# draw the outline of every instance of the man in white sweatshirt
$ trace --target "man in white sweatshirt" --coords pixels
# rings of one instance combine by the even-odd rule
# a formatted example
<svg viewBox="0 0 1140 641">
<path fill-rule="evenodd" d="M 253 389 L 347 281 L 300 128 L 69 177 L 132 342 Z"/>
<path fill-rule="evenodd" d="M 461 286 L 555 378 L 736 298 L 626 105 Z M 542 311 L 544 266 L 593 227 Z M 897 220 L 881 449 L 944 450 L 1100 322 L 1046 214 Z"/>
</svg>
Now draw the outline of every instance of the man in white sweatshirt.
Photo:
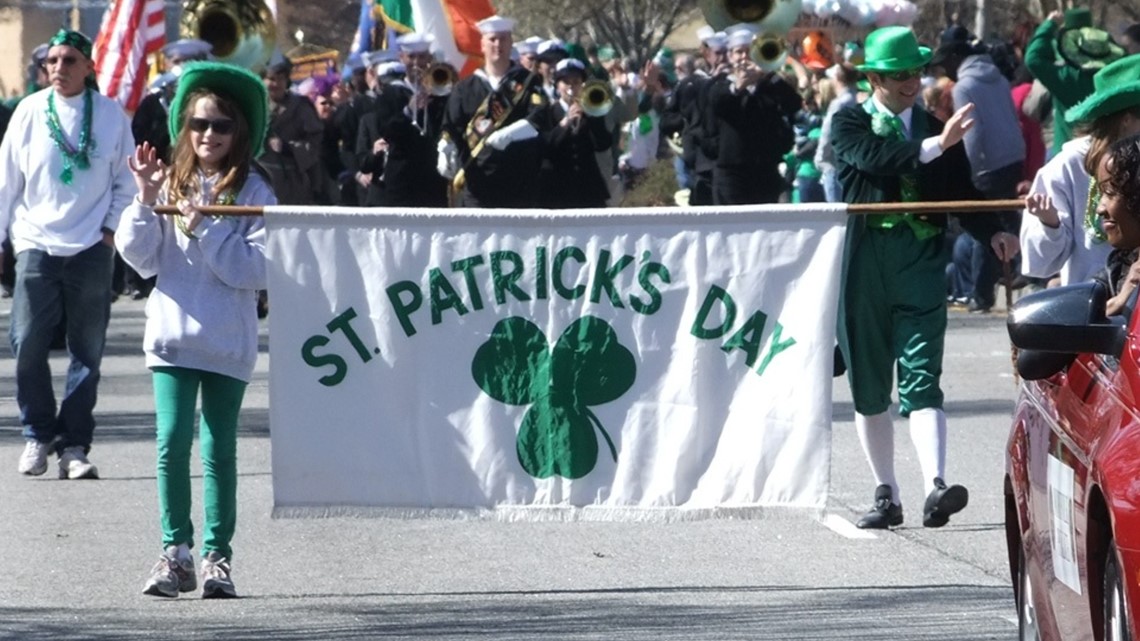
<svg viewBox="0 0 1140 641">
<path fill-rule="evenodd" d="M 17 466 L 20 474 L 43 475 L 50 452 L 59 454 L 59 477 L 64 479 L 97 478 L 99 473 L 87 458 L 94 430 L 93 413 L 110 310 L 114 231 L 121 213 L 137 193 L 126 161 L 134 146 L 129 119 L 118 104 L 95 91 L 91 41 L 78 32 L 61 30 L 51 41 L 44 63 L 50 86 L 20 101 L 0 150 L 0 241 L 10 231 L 17 258 L 10 327 L 11 346 L 16 359 L 16 395 L 26 446 Z M 51 337 L 61 320 L 65 323 L 69 365 L 63 398 L 57 406 L 48 359 Z"/>
</svg>

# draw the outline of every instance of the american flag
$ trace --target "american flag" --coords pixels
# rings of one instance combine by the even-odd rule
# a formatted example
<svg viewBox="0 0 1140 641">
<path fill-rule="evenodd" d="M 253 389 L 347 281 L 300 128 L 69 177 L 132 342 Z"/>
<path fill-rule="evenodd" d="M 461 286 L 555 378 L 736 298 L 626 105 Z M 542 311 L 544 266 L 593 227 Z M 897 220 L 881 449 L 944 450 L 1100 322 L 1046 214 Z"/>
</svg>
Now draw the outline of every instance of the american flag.
<svg viewBox="0 0 1140 641">
<path fill-rule="evenodd" d="M 127 111 L 134 111 L 145 93 L 147 82 L 148 56 L 160 50 L 165 42 L 165 20 L 163 0 L 112 0 L 104 14 L 99 33 L 94 44 L 94 56 L 97 80 L 100 90 L 106 95 L 118 101 Z"/>
</svg>

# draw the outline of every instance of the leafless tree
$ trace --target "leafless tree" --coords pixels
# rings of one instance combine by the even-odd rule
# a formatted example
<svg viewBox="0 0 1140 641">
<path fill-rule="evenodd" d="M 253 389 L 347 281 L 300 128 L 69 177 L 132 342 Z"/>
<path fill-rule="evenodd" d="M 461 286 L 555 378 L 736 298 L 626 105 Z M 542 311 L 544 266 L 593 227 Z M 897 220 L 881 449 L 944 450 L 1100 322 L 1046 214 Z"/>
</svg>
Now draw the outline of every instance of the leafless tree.
<svg viewBox="0 0 1140 641">
<path fill-rule="evenodd" d="M 660 48 L 665 40 L 696 7 L 696 0 L 545 0 L 538 2 L 531 0 L 497 0 L 496 6 L 500 12 L 519 21 L 519 36 L 525 33 L 612 46 L 621 55 L 645 61 Z"/>
</svg>

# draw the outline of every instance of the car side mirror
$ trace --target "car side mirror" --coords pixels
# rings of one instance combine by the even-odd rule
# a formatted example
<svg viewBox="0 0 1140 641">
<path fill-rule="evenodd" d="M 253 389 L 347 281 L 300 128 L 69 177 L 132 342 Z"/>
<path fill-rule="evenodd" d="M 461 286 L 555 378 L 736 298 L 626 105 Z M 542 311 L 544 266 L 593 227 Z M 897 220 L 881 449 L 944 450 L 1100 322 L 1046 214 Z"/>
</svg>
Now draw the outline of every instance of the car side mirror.
<svg viewBox="0 0 1140 641">
<path fill-rule="evenodd" d="M 1013 307 L 1006 324 L 1013 345 L 1019 349 L 1066 354 L 1087 353 L 1102 354 L 1120 358 L 1126 342 L 1125 320 L 1119 317 L 1107 318 L 1105 311 L 1107 292 L 1102 283 L 1091 281 L 1042 291 L 1022 297 Z"/>
</svg>

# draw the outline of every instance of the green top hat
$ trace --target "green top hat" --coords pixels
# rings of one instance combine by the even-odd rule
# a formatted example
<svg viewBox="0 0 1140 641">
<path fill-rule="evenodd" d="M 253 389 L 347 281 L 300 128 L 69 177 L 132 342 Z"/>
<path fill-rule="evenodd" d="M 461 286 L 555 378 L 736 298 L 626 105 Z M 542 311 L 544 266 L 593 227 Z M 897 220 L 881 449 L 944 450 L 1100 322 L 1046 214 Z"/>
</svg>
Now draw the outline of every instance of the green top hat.
<svg viewBox="0 0 1140 641">
<path fill-rule="evenodd" d="M 1063 28 L 1068 29 L 1074 29 L 1087 27 L 1091 27 L 1093 23 L 1092 18 L 1091 10 L 1087 8 L 1075 8 L 1064 11 L 1064 19 Z"/>
<path fill-rule="evenodd" d="M 176 141 L 183 119 L 183 112 L 188 106 L 187 99 L 196 89 L 208 89 L 234 102 L 242 112 L 248 124 L 251 138 L 251 148 L 255 156 L 259 153 L 263 146 L 268 127 L 268 95 L 262 80 L 250 71 L 227 63 L 202 61 L 186 63 L 180 73 L 177 89 L 171 104 L 168 123 L 171 140 Z"/>
<path fill-rule="evenodd" d="M 1065 115 L 1066 121 L 1073 124 L 1092 121 L 1103 116 L 1110 115 L 1131 107 L 1140 106 L 1140 54 L 1135 54 L 1116 61 L 1106 66 L 1094 76 L 1095 92 L 1068 110 Z"/>
<path fill-rule="evenodd" d="M 1067 65 L 1084 70 L 1096 71 L 1123 57 L 1126 53 L 1123 48 L 1114 41 L 1108 32 L 1089 26 L 1062 29 L 1058 35 L 1057 45 L 1059 53 Z"/>
<path fill-rule="evenodd" d="M 865 63 L 856 67 L 858 70 L 866 72 L 883 72 L 904 71 L 924 67 L 929 63 L 932 56 L 930 48 L 918 45 L 916 36 L 910 28 L 899 26 L 889 26 L 875 30 L 867 36 L 864 49 Z"/>
</svg>

